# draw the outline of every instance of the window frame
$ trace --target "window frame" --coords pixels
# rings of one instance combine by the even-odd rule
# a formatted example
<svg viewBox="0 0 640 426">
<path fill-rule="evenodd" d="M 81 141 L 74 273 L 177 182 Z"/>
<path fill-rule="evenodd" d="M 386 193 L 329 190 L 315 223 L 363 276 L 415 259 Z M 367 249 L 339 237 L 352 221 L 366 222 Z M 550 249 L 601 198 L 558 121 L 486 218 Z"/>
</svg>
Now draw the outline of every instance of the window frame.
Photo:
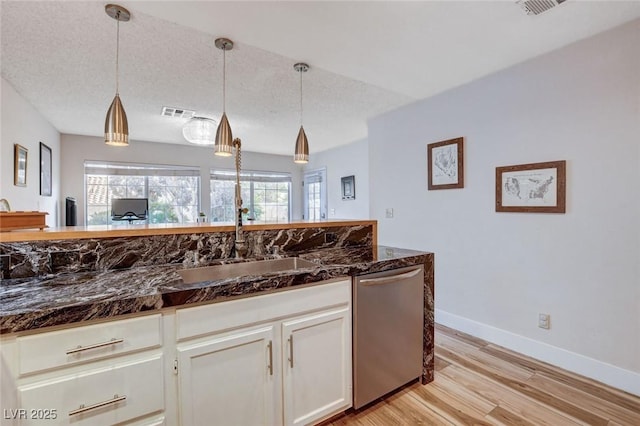
<svg viewBox="0 0 640 426">
<path fill-rule="evenodd" d="M 84 226 L 104 226 L 104 224 L 100 225 L 89 224 L 90 217 L 89 213 L 90 203 L 88 189 L 89 187 L 88 176 L 106 176 L 139 177 L 143 178 L 143 190 L 144 198 L 149 198 L 149 188 L 157 186 L 153 184 L 150 185 L 149 178 L 160 176 L 175 177 L 192 177 L 196 178 L 195 185 L 195 204 L 189 204 L 188 206 L 195 207 L 196 212 L 195 217 L 201 210 L 201 191 L 202 189 L 200 171 L 200 167 L 158 164 L 135 163 L 106 161 L 88 160 L 84 162 L 84 206 L 85 210 L 84 221 Z M 113 225 L 109 213 L 111 204 L 109 195 L 107 195 L 107 225 Z M 192 221 L 170 222 L 152 222 L 161 224 L 174 223 L 195 223 L 197 218 L 193 217 Z M 151 212 L 149 212 L 148 218 L 143 223 L 151 223 Z M 172 204 L 173 207 L 181 207 L 180 203 L 176 205 Z M 107 179 L 107 189 L 110 186 Z"/>
<path fill-rule="evenodd" d="M 246 170 L 242 170 L 240 174 L 240 185 L 248 184 L 249 200 L 243 199 L 243 206 L 249 209 L 248 213 L 242 216 L 245 218 L 255 218 L 255 209 L 256 205 L 255 196 L 256 193 L 255 184 L 259 182 L 272 183 L 278 184 L 283 183 L 287 183 L 287 215 L 286 222 L 290 222 L 292 215 L 292 176 L 290 172 Z M 211 182 L 216 181 L 230 181 L 235 184 L 236 178 L 236 174 L 235 170 L 219 168 L 212 169 L 210 171 L 210 213 L 213 218 L 213 189 L 214 185 Z M 260 221 L 272 222 L 275 223 L 282 222 L 279 218 L 274 219 L 265 219 Z M 276 203 L 277 206 L 282 204 Z"/>
</svg>

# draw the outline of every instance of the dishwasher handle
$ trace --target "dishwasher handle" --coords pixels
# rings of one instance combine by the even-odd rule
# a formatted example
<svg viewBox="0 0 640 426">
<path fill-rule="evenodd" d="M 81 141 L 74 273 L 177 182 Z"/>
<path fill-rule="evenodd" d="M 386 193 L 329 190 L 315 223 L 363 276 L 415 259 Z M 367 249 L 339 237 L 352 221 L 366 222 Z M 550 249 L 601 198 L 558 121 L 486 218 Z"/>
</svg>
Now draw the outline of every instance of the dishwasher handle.
<svg viewBox="0 0 640 426">
<path fill-rule="evenodd" d="M 408 279 L 415 277 L 423 269 L 419 268 L 412 271 L 400 274 L 377 278 L 368 278 L 360 279 L 358 282 L 364 286 L 382 285 L 397 282 L 401 280 Z"/>
</svg>

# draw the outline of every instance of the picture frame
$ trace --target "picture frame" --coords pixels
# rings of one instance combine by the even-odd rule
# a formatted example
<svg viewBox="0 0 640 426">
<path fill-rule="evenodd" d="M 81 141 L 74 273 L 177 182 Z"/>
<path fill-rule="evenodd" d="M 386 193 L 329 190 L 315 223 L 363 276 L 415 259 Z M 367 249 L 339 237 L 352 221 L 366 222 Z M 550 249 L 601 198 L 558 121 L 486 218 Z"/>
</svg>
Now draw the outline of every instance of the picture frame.
<svg viewBox="0 0 640 426">
<path fill-rule="evenodd" d="M 14 144 L 14 186 L 27 187 L 27 181 L 28 149 L 18 144 Z"/>
<path fill-rule="evenodd" d="M 51 148 L 44 144 L 45 143 L 40 142 L 40 196 L 52 196 L 52 152 Z"/>
<path fill-rule="evenodd" d="M 552 213 L 565 213 L 566 205 L 566 161 L 562 160 L 500 167 L 496 167 L 496 212 Z"/>
<path fill-rule="evenodd" d="M 344 200 L 355 200 L 355 175 L 343 177 L 341 178 L 342 198 Z"/>
<path fill-rule="evenodd" d="M 464 138 L 460 137 L 429 144 L 427 146 L 428 176 L 428 190 L 455 189 L 464 188 Z"/>
</svg>

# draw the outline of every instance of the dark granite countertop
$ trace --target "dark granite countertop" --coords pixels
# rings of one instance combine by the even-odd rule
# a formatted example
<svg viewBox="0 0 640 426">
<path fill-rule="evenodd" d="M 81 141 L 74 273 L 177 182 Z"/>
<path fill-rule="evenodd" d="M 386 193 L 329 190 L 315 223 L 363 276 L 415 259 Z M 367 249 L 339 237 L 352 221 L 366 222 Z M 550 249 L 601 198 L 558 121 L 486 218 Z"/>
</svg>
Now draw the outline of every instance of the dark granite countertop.
<svg viewBox="0 0 640 426">
<path fill-rule="evenodd" d="M 0 334 L 5 334 L 122 315 L 202 302 L 218 302 L 241 296 L 253 295 L 272 290 L 288 288 L 334 278 L 381 271 L 425 263 L 427 253 L 417 251 L 381 246 L 377 246 L 375 252 L 370 248 L 353 248 L 325 249 L 299 255 L 302 259 L 314 261 L 319 266 L 256 276 L 246 276 L 214 281 L 185 284 L 176 271 L 184 267 L 179 264 L 137 267 L 128 269 L 51 275 L 37 278 L 2 280 L 0 284 Z"/>
</svg>

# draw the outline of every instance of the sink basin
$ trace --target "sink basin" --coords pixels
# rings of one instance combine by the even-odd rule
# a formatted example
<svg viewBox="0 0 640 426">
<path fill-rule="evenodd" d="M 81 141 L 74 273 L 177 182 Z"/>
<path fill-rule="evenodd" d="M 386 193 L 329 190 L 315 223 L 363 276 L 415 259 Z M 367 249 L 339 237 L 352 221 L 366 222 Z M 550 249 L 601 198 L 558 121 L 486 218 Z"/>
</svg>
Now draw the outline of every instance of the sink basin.
<svg viewBox="0 0 640 426">
<path fill-rule="evenodd" d="M 205 281 L 217 280 L 250 275 L 260 275 L 284 271 L 293 271 L 306 268 L 318 267 L 318 264 L 295 257 L 269 260 L 243 262 L 210 266 L 206 267 L 195 268 L 178 270 L 177 273 L 181 276 L 185 283 L 193 283 Z"/>
</svg>

